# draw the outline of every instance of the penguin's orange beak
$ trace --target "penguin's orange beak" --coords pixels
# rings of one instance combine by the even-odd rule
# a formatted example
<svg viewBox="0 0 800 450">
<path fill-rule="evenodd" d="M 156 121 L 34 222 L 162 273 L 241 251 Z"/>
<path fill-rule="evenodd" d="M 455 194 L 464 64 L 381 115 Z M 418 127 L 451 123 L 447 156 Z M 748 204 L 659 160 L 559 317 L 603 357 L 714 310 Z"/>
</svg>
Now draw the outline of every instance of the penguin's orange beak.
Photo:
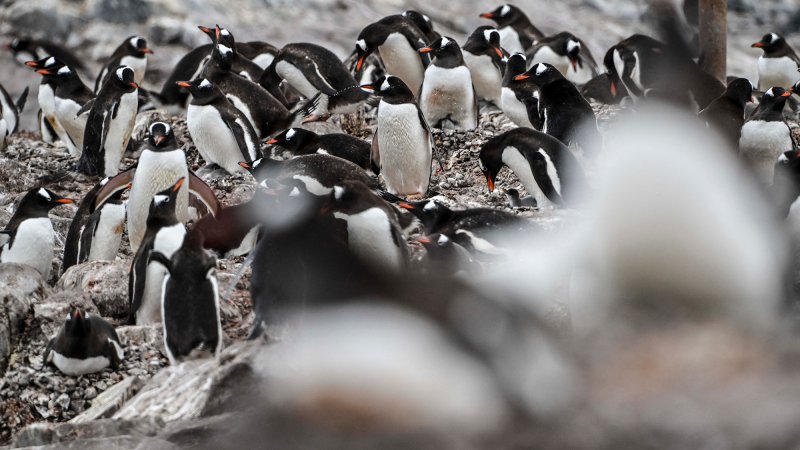
<svg viewBox="0 0 800 450">
<path fill-rule="evenodd" d="M 166 140 L 166 136 L 162 135 L 158 135 L 154 137 L 154 141 L 156 145 L 157 146 L 158 146 L 163 142 Z"/>
<path fill-rule="evenodd" d="M 521 81 L 530 78 L 530 76 L 526 74 L 521 74 L 514 77 L 513 80 L 517 81 Z"/>
<path fill-rule="evenodd" d="M 569 58 L 570 62 L 571 65 L 574 71 L 577 71 L 577 59 L 575 58 Z"/>
<path fill-rule="evenodd" d="M 750 46 L 753 48 L 763 48 L 764 46 L 765 45 L 761 42 L 757 42 L 753 44 Z"/>
<path fill-rule="evenodd" d="M 208 33 L 210 32 L 210 28 L 206 27 L 201 25 L 202 26 L 198 26 L 198 30 L 199 29 L 204 33 Z"/>
<path fill-rule="evenodd" d="M 486 176 L 488 188 L 490 193 L 492 193 L 493 192 L 495 188 L 495 184 L 490 173 L 487 171 L 483 173 Z"/>
<path fill-rule="evenodd" d="M 358 59 L 356 65 L 356 71 L 359 72 L 360 72 L 363 66 L 365 60 L 367 56 L 367 54 L 362 54 Z"/>
<path fill-rule="evenodd" d="M 373 92 L 375 91 L 375 87 L 371 84 L 366 84 L 368 85 L 363 85 L 359 86 L 360 88 L 361 89 L 368 92 Z"/>
<path fill-rule="evenodd" d="M 26 66 L 34 68 L 38 67 L 38 65 L 37 61 L 29 61 L 25 62 L 25 64 Z"/>
<path fill-rule="evenodd" d="M 144 54 L 154 54 L 154 53 L 151 49 L 147 48 L 143 48 L 145 49 L 141 49 L 140 52 Z"/>
<path fill-rule="evenodd" d="M 279 141 L 276 139 L 273 138 L 266 141 L 266 144 L 271 145 L 277 144 Z"/>
<path fill-rule="evenodd" d="M 173 192 L 175 192 L 179 190 L 183 184 L 185 180 L 184 178 L 181 178 L 173 186 Z"/>
<path fill-rule="evenodd" d="M 176 82 L 176 84 L 177 86 L 187 88 L 191 86 L 191 83 L 184 81 L 180 81 Z"/>
<path fill-rule="evenodd" d="M 617 90 L 615 82 L 612 79 L 610 89 L 612 96 L 616 97 L 617 95 Z"/>
<path fill-rule="evenodd" d="M 481 13 L 479 16 L 479 17 L 488 19 L 492 19 L 494 18 L 494 14 L 491 12 L 487 12 L 485 13 Z"/>
<path fill-rule="evenodd" d="M 404 202 L 398 202 L 397 205 L 399 207 L 408 210 L 414 210 L 415 208 L 414 206 L 408 203 Z"/>
<path fill-rule="evenodd" d="M 432 48 L 430 47 L 424 47 L 417 50 L 421 53 L 428 53 L 432 51 Z"/>
<path fill-rule="evenodd" d="M 36 70 L 36 74 L 37 73 L 41 75 L 50 75 L 51 73 L 49 70 L 45 69 L 38 69 L 40 70 Z"/>
<path fill-rule="evenodd" d="M 503 52 L 502 51 L 499 47 L 494 47 L 494 49 L 497 55 L 502 59 L 504 56 Z"/>
<path fill-rule="evenodd" d="M 781 93 L 781 97 L 788 97 L 792 95 L 792 91 L 791 90 L 787 90 L 789 91 L 785 91 L 782 95 Z"/>
<path fill-rule="evenodd" d="M 55 203 L 64 204 L 72 204 L 76 203 L 71 199 L 67 198 L 60 198 L 56 200 L 55 199 Z"/>
<path fill-rule="evenodd" d="M 418 239 L 417 237 L 417 242 L 424 244 L 428 244 L 432 242 L 431 241 L 428 237 L 419 237 Z"/>
<path fill-rule="evenodd" d="M 138 84 L 134 83 L 136 82 L 133 82 L 129 83 L 131 87 L 132 87 L 136 89 L 140 88 L 139 87 Z"/>
<path fill-rule="evenodd" d="M 252 168 L 252 167 L 249 163 L 243 162 L 239 162 L 238 165 L 243 168 L 247 170 L 251 170 Z"/>
</svg>

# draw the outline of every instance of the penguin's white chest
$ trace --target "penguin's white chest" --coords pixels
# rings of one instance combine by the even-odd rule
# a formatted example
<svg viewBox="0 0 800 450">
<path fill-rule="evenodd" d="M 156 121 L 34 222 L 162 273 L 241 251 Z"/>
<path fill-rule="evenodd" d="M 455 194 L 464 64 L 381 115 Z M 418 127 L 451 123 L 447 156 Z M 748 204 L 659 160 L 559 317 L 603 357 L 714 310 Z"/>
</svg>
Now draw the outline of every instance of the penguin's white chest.
<svg viewBox="0 0 800 450">
<path fill-rule="evenodd" d="M 104 149 L 104 156 L 105 176 L 113 176 L 117 174 L 121 160 L 128 143 L 135 121 L 136 116 L 138 109 L 138 90 L 121 95 L 116 117 L 111 119 L 106 137 Z M 107 111 L 106 114 L 113 114 L 113 111 Z"/>
<path fill-rule="evenodd" d="M 742 158 L 755 172 L 760 181 L 767 185 L 771 185 L 774 177 L 774 166 L 780 156 L 784 152 L 792 149 L 792 141 L 788 127 L 783 121 L 768 121 L 750 120 L 743 125 L 739 144 L 740 154 Z"/>
<path fill-rule="evenodd" d="M 335 211 L 334 216 L 347 222 L 349 248 L 364 261 L 393 269 L 400 269 L 403 264 L 403 255 L 394 241 L 392 234 L 392 225 L 384 210 L 375 207 L 350 215 Z"/>
<path fill-rule="evenodd" d="M 7 125 L 7 129 L 9 134 L 15 130 L 17 121 L 17 115 L 16 106 L 12 103 L 10 99 L 0 93 L 0 106 L 2 106 L 2 116 L 6 121 Z"/>
<path fill-rule="evenodd" d="M 271 64 L 274 59 L 274 55 L 267 53 L 262 53 L 253 58 L 252 61 L 257 65 L 263 69 L 265 69 Z"/>
<path fill-rule="evenodd" d="M 570 81 L 577 85 L 582 85 L 586 83 L 596 76 L 596 71 L 594 67 L 590 65 L 588 61 L 582 59 L 580 64 L 576 64 L 575 69 L 570 63 L 567 69 L 566 78 Z"/>
<path fill-rule="evenodd" d="M 498 67 L 495 66 L 491 57 L 487 55 L 474 55 L 464 50 L 463 55 L 465 64 L 469 68 L 473 85 L 478 96 L 493 103 L 498 106 L 501 106 L 501 97 L 502 75 Z"/>
<path fill-rule="evenodd" d="M 786 57 L 772 58 L 761 56 L 758 60 L 758 73 L 759 77 L 758 84 L 758 89 L 764 91 L 768 90 L 772 87 L 783 87 L 787 89 L 791 87 L 800 77 L 797 63 L 790 58 Z"/>
<path fill-rule="evenodd" d="M 503 112 L 508 116 L 508 118 L 518 126 L 534 128 L 529 118 L 527 108 L 516 96 L 516 95 L 512 89 L 504 86 L 501 90 L 501 100 Z"/>
<path fill-rule="evenodd" d="M 219 112 L 213 105 L 190 105 L 187 111 L 187 126 L 198 151 L 207 163 L 217 164 L 230 173 L 242 170 L 237 163 L 244 160 L 235 137 L 222 118 Z"/>
<path fill-rule="evenodd" d="M 37 97 L 42 113 L 45 117 L 52 118 L 55 114 L 55 97 L 54 92 L 51 85 L 46 84 L 40 84 L 38 93 Z"/>
<path fill-rule="evenodd" d="M 475 109 L 475 101 L 473 85 L 469 69 L 464 65 L 453 68 L 443 68 L 432 64 L 425 70 L 425 78 L 420 95 L 420 108 L 431 126 L 451 127 L 457 129 L 474 129 L 477 125 L 477 115 Z"/>
<path fill-rule="evenodd" d="M 123 56 L 120 61 L 120 65 L 125 65 L 129 66 L 133 69 L 134 73 L 134 81 L 138 84 L 142 83 L 146 72 L 147 64 L 147 58 L 145 57 Z"/>
<path fill-rule="evenodd" d="M 538 49 L 529 62 L 529 68 L 538 63 L 546 63 L 555 67 L 562 75 L 566 76 L 570 65 L 570 60 L 566 55 L 558 54 L 549 45 L 544 45 Z"/>
<path fill-rule="evenodd" d="M 633 67 L 626 72 L 626 63 L 621 57 L 619 50 L 615 49 L 613 55 L 614 66 L 618 75 L 632 97 L 636 98 L 635 92 L 640 92 L 645 90 L 641 79 L 641 69 L 640 67 L 638 53 L 634 52 L 633 54 L 634 58 Z M 630 80 L 626 80 L 626 73 L 630 76 Z M 633 82 L 633 86 L 628 86 L 629 82 Z"/>
<path fill-rule="evenodd" d="M 386 73 L 396 76 L 402 79 L 410 89 L 416 96 L 423 81 L 424 71 L 425 70 L 419 52 L 414 49 L 403 35 L 399 33 L 393 33 L 388 36 L 383 44 L 378 47 L 378 51 L 386 69 Z"/>
<path fill-rule="evenodd" d="M 381 172 L 389 192 L 396 195 L 424 194 L 427 190 L 430 178 L 432 151 L 427 131 L 421 123 L 416 105 L 411 103 L 393 104 L 381 101 L 379 105 L 377 131 L 381 165 Z"/>
<path fill-rule="evenodd" d="M 66 357 L 57 352 L 53 351 L 53 364 L 63 373 L 70 376 L 75 376 L 97 372 L 101 371 L 110 365 L 109 359 L 104 356 L 98 356 L 81 359 Z"/>
<path fill-rule="evenodd" d="M 25 264 L 33 267 L 39 271 L 46 280 L 49 276 L 54 252 L 54 231 L 50 218 L 45 217 L 24 220 L 18 225 L 12 245 L 6 244 L 0 256 L 0 262 Z"/>
<path fill-rule="evenodd" d="M 136 313 L 136 325 L 159 322 L 162 320 L 161 313 L 162 287 L 167 271 L 161 264 L 155 262 L 147 264 L 145 285 L 141 303 Z M 186 232 L 184 225 L 179 223 L 159 230 L 154 239 L 153 250 L 162 253 L 169 259 L 180 247 Z"/>
<path fill-rule="evenodd" d="M 89 113 L 88 111 L 79 116 L 76 115 L 82 106 L 72 99 L 55 97 L 55 116 L 66 132 L 69 138 L 68 148 L 71 154 L 76 153 L 72 156 L 79 156 L 83 148 L 84 133 Z"/>
<path fill-rule="evenodd" d="M 540 208 L 548 206 L 552 204 L 545 195 L 539 184 L 539 182 L 535 177 L 529 162 L 521 153 L 517 148 L 512 146 L 505 149 L 502 156 L 502 160 L 515 174 L 520 181 L 525 187 L 526 191 L 536 199 L 537 204 Z M 558 186 L 556 190 L 560 192 L 560 182 L 555 167 L 549 157 L 545 157 L 548 164 L 547 173 L 554 186 Z M 542 153 L 546 154 L 543 150 L 539 150 Z"/>
<path fill-rule="evenodd" d="M 88 261 L 112 261 L 115 259 L 119 249 L 126 215 L 124 202 L 121 204 L 108 204 L 104 205 L 100 212 L 100 216 L 91 243 L 91 247 L 89 251 Z"/>
<path fill-rule="evenodd" d="M 522 45 L 520 41 L 518 33 L 510 26 L 502 27 L 498 31 L 500 35 L 501 43 L 501 47 L 507 50 L 510 54 L 519 53 L 525 53 L 525 50 Z"/>
</svg>

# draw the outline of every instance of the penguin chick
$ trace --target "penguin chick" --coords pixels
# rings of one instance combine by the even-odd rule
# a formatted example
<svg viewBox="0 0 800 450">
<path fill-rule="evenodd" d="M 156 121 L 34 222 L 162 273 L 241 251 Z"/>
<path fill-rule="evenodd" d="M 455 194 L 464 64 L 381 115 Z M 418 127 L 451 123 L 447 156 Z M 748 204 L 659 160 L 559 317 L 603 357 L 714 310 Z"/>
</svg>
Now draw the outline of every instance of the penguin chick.
<svg viewBox="0 0 800 450">
<path fill-rule="evenodd" d="M 480 263 L 462 246 L 455 242 L 444 234 L 435 233 L 431 235 L 418 238 L 417 241 L 421 243 L 425 249 L 424 267 L 423 272 L 433 275 L 458 276 L 464 277 L 477 274 L 482 273 L 483 269 Z"/>
<path fill-rule="evenodd" d="M 511 188 L 502 190 L 506 197 L 511 208 L 537 208 L 537 203 L 535 199 L 530 195 L 523 197 L 522 198 L 520 193 L 517 189 Z"/>
<path fill-rule="evenodd" d="M 116 370 L 124 358 L 124 352 L 118 336 L 113 326 L 100 317 L 86 313 L 77 308 L 72 308 L 67 315 L 65 322 L 57 335 L 48 342 L 44 355 L 45 362 L 53 365 L 66 375 L 77 376 L 99 372 L 109 367 Z"/>
<path fill-rule="evenodd" d="M 341 133 L 336 133 L 321 135 L 317 134 L 312 131 L 301 128 L 290 128 L 267 141 L 267 145 L 277 145 L 289 151 L 295 155 L 305 155 L 317 153 L 330 155 L 345 159 L 361 167 L 365 170 L 370 170 L 377 175 L 380 169 L 372 164 L 370 154 L 371 148 L 369 143 L 356 137 Z"/>
<path fill-rule="evenodd" d="M 425 118 L 437 128 L 450 128 L 460 130 L 477 128 L 478 112 L 478 98 L 475 92 L 469 68 L 464 64 L 464 60 L 460 47 L 454 39 L 447 37 L 442 37 L 430 45 L 419 50 L 423 53 L 430 53 L 433 57 L 431 64 L 426 69 L 419 96 L 419 106 Z"/>
</svg>

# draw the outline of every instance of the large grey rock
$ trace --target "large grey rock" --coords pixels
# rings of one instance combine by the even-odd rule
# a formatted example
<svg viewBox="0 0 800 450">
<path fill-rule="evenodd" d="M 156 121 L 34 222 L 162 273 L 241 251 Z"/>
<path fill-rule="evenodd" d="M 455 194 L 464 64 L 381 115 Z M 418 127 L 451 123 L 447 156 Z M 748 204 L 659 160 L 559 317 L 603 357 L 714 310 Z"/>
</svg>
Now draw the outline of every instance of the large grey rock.
<svg viewBox="0 0 800 450">
<path fill-rule="evenodd" d="M 154 436 L 163 428 L 164 422 L 155 417 L 142 417 L 129 420 L 121 420 L 107 419 L 97 420 L 87 423 L 35 423 L 22 430 L 14 439 L 13 447 L 18 448 L 56 444 L 63 444 L 72 441 L 122 436 L 143 437 Z"/>
<path fill-rule="evenodd" d="M 0 374 L 4 373 L 8 365 L 10 356 L 16 342 L 23 331 L 26 320 L 32 316 L 32 306 L 34 301 L 40 300 L 46 291 L 46 287 L 38 271 L 30 266 L 6 263 L 0 265 Z"/>
<path fill-rule="evenodd" d="M 69 36 L 73 29 L 79 29 L 80 20 L 73 8 L 65 7 L 64 2 L 56 0 L 42 0 L 34 2 L 14 2 L 7 11 L 7 23 L 11 24 L 15 30 L 21 34 L 45 38 L 56 42 L 65 40 Z"/>
<path fill-rule="evenodd" d="M 118 411 L 122 406 L 126 402 L 138 392 L 143 387 L 145 383 L 143 379 L 134 375 L 133 377 L 128 377 L 105 391 L 92 400 L 92 406 L 69 422 L 75 423 L 85 423 L 100 419 L 108 418 Z"/>
<path fill-rule="evenodd" d="M 93 261 L 70 267 L 62 276 L 58 283 L 58 288 L 67 290 L 76 289 L 85 292 L 89 298 L 97 307 L 100 314 L 105 317 L 122 318 L 127 317 L 129 310 L 128 287 L 129 261 L 118 260 L 114 261 Z"/>
<path fill-rule="evenodd" d="M 98 19 L 114 23 L 141 23 L 146 21 L 151 13 L 151 8 L 149 2 L 142 0 L 91 0 L 89 3 L 89 9 L 92 16 Z"/>
</svg>

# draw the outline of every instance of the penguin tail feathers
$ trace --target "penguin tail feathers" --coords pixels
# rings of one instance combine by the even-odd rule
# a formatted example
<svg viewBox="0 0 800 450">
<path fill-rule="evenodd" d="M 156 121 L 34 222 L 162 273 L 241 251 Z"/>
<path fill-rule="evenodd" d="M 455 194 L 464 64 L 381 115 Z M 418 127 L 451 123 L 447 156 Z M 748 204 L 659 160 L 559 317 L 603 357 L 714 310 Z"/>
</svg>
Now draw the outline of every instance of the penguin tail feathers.
<svg viewBox="0 0 800 450">
<path fill-rule="evenodd" d="M 18 113 L 22 113 L 23 109 L 24 109 L 29 91 L 29 87 L 25 87 L 25 88 L 18 99 L 16 103 L 16 108 L 18 112 Z"/>
<path fill-rule="evenodd" d="M 301 117 L 305 118 L 310 116 L 318 109 L 322 93 L 317 93 L 317 94 L 299 107 L 295 112 L 295 118 Z"/>
</svg>

